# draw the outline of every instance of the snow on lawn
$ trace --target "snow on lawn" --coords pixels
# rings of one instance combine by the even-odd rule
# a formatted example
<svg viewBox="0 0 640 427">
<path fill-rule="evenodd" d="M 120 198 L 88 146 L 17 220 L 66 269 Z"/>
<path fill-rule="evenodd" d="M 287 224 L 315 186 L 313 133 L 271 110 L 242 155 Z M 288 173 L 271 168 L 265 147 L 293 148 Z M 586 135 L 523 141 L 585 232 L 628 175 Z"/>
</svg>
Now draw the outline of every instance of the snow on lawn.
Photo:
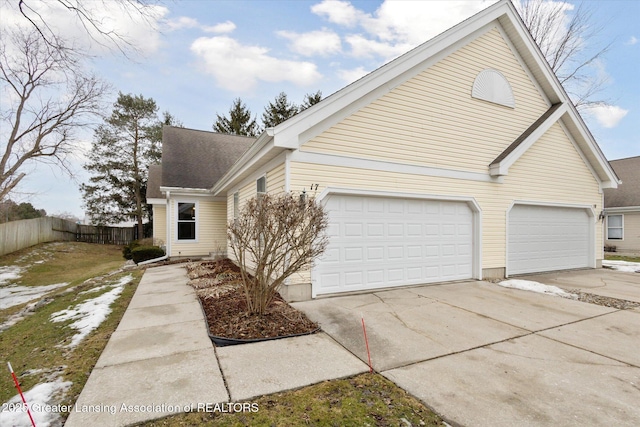
<svg viewBox="0 0 640 427">
<path fill-rule="evenodd" d="M 623 261 L 615 260 L 603 260 L 602 263 L 603 266 L 611 268 L 618 271 L 627 272 L 636 272 L 640 271 L 640 263 L 634 262 Z"/>
<path fill-rule="evenodd" d="M 40 298 L 41 297 L 52 290 L 68 285 L 68 283 L 61 283 L 57 284 L 40 286 L 23 286 L 13 285 L 4 287 L 0 287 L 0 309 L 4 309 Z"/>
<path fill-rule="evenodd" d="M 52 410 L 52 406 L 56 409 L 61 395 L 66 392 L 73 382 L 67 381 L 64 382 L 59 378 L 52 382 L 40 383 L 24 393 L 25 399 L 29 407 L 35 423 L 39 427 L 44 427 L 59 426 L 63 424 L 58 413 Z M 19 395 L 16 395 L 2 405 L 2 411 L 0 411 L 0 426 L 30 427 L 32 425 L 26 410 L 23 406 L 22 401 Z"/>
<path fill-rule="evenodd" d="M 14 266 L 0 266 L 0 286 L 4 285 L 10 281 L 20 278 L 22 270 L 20 267 Z"/>
<path fill-rule="evenodd" d="M 498 282 L 498 285 L 505 287 L 523 290 L 555 296 L 559 296 L 567 298 L 576 299 L 576 295 L 568 293 L 557 287 L 543 284 L 538 282 L 525 280 L 513 279 Z"/>
<path fill-rule="evenodd" d="M 78 331 L 72 338 L 70 343 L 66 347 L 70 348 L 74 347 L 91 332 L 94 330 L 104 321 L 111 311 L 110 306 L 119 296 L 123 290 L 125 285 L 133 280 L 133 276 L 129 275 L 121 278 L 117 283 L 112 285 L 113 289 L 95 298 L 90 299 L 71 308 L 56 312 L 51 315 L 51 321 L 58 322 L 73 320 L 73 322 L 68 326 Z"/>
</svg>

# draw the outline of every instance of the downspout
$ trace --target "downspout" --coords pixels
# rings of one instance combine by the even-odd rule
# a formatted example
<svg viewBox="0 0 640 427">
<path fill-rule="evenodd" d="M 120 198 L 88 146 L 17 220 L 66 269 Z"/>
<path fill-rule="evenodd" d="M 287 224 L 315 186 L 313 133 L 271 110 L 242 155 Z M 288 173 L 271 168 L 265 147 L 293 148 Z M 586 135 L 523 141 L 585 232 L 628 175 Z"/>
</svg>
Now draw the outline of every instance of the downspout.
<svg viewBox="0 0 640 427">
<path fill-rule="evenodd" d="M 171 217 L 170 210 L 171 212 L 170 195 L 170 191 L 166 191 L 166 241 L 167 239 L 166 246 L 166 255 L 168 258 L 171 254 Z"/>
<path fill-rule="evenodd" d="M 137 263 L 138 266 L 143 265 L 149 264 L 161 261 L 168 259 L 169 256 L 166 254 L 162 256 L 154 259 L 143 261 L 139 263 Z"/>
</svg>

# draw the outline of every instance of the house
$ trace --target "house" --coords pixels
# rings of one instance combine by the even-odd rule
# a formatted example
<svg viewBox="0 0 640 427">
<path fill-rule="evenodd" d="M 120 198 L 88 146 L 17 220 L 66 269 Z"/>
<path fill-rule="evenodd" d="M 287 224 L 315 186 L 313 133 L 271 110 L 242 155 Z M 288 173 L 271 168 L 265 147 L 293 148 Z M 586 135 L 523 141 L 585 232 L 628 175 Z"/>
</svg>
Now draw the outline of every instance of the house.
<svg viewBox="0 0 640 427">
<path fill-rule="evenodd" d="M 605 236 L 605 246 L 615 246 L 617 252 L 630 253 L 640 253 L 640 156 L 610 161 L 610 163 L 622 183 L 617 189 L 605 189 L 604 194 L 604 202 L 606 219 Z"/>
<path fill-rule="evenodd" d="M 267 129 L 224 173 L 196 183 L 186 180 L 200 174 L 200 155 L 177 159 L 172 157 L 179 144 L 171 139 L 194 131 L 165 128 L 162 174 L 154 217 L 166 215 L 166 223 L 157 222 L 158 236 L 164 236 L 170 256 L 206 254 L 226 245 L 225 222 L 232 220 L 247 199 L 261 192 L 306 192 L 325 205 L 330 216 L 329 248 L 313 268 L 288 282 L 280 292 L 288 300 L 303 300 L 322 295 L 434 282 L 503 277 L 552 270 L 600 267 L 603 256 L 603 225 L 599 217 L 603 207 L 603 188 L 616 188 L 619 180 L 509 1 L 503 0 L 394 60 L 275 127 Z M 168 180 L 173 173 L 184 174 L 182 179 Z M 200 136 L 214 140 L 224 136 Z M 195 207 L 195 215 L 185 213 Z"/>
</svg>

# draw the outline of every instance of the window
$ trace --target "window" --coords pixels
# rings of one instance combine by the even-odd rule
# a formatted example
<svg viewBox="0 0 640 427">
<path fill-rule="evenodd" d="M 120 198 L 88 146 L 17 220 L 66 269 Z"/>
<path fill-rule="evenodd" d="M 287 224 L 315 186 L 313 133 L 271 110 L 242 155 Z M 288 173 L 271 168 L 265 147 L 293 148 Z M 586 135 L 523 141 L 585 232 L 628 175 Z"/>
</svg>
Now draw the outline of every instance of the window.
<svg viewBox="0 0 640 427">
<path fill-rule="evenodd" d="M 239 192 L 235 192 L 233 195 L 233 217 L 234 221 L 238 219 L 239 213 Z"/>
<path fill-rule="evenodd" d="M 267 177 L 263 176 L 256 181 L 257 191 L 258 195 L 266 193 L 266 178 Z"/>
<path fill-rule="evenodd" d="M 196 203 L 178 203 L 178 213 L 177 236 L 177 240 L 196 240 Z"/>
<path fill-rule="evenodd" d="M 607 239 L 612 240 L 623 240 L 623 215 L 607 215 Z"/>
</svg>

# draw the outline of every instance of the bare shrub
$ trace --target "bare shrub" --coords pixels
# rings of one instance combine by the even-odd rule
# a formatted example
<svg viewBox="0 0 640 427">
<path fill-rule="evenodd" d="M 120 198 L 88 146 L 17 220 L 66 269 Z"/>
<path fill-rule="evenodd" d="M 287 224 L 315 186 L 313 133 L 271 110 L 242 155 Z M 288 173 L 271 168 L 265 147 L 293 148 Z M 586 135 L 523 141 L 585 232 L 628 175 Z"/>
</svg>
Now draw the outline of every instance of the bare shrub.
<svg viewBox="0 0 640 427">
<path fill-rule="evenodd" d="M 244 206 L 237 219 L 228 224 L 228 236 L 233 254 L 239 265 L 249 313 L 263 314 L 276 295 L 280 286 L 293 274 L 303 269 L 310 268 L 314 260 L 325 251 L 328 241 L 325 231 L 328 224 L 328 217 L 323 207 L 313 199 L 299 198 L 289 193 L 277 195 L 262 194 L 258 197 L 250 199 Z"/>
</svg>

